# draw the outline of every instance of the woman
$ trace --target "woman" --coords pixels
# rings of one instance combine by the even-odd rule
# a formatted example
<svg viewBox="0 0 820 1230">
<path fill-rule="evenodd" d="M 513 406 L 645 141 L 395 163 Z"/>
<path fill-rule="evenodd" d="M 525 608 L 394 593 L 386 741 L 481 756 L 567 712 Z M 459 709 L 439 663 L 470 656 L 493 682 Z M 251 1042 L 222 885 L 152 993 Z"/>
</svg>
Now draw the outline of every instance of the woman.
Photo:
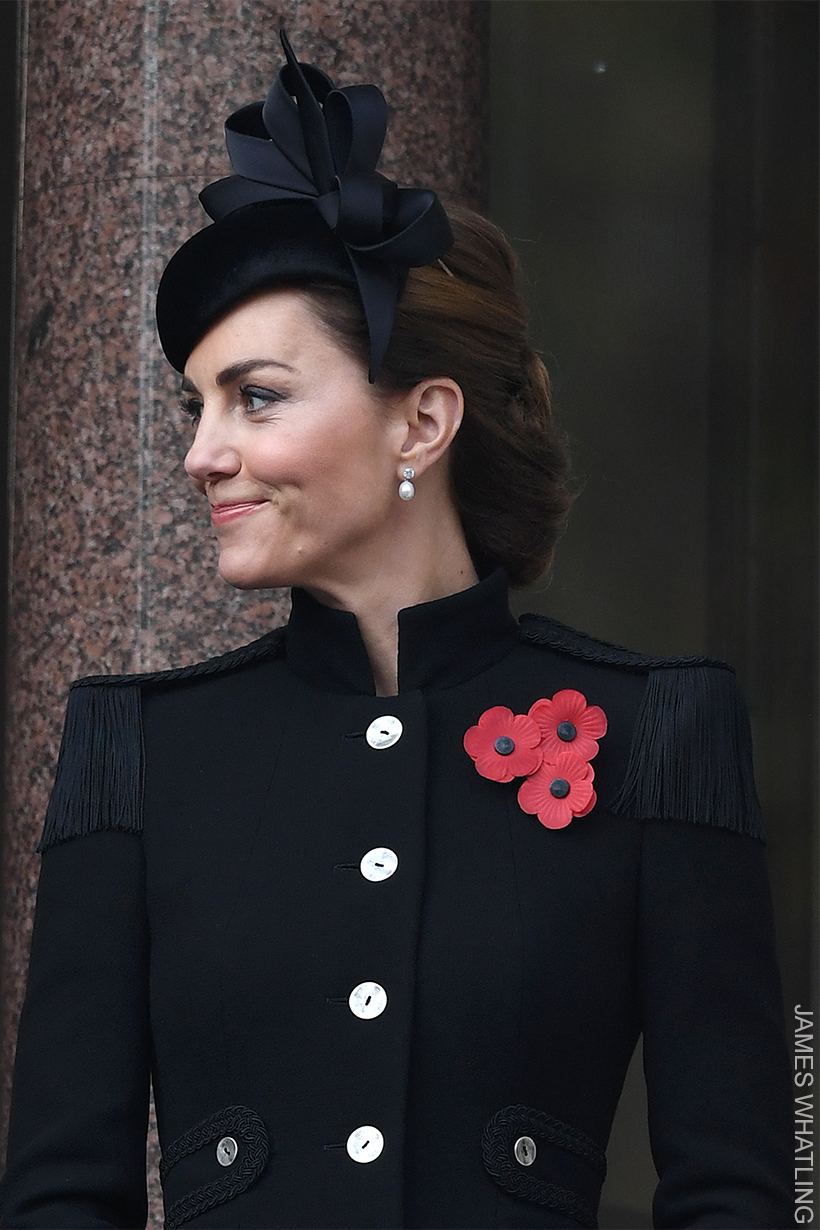
<svg viewBox="0 0 820 1230">
<path fill-rule="evenodd" d="M 288 62 L 265 100 L 228 120 L 233 175 L 202 194 L 214 221 L 171 259 L 157 298 L 160 341 L 183 380 L 184 409 L 195 425 L 186 470 L 210 504 L 224 579 L 239 587 L 295 585 L 290 625 L 215 661 L 155 675 L 85 680 L 74 686 L 47 824 L 28 993 L 20 1033 L 4 1207 L 6 1226 L 135 1226 L 145 1222 L 144 1153 L 149 1073 L 156 1093 L 167 1226 L 593 1227 L 608 1135 L 629 1058 L 643 1030 L 652 1141 L 660 1177 L 654 1212 L 658 1226 L 784 1226 L 789 1216 L 788 1081 L 761 832 L 744 717 L 728 668 L 699 659 L 661 660 L 630 653 L 533 616 L 517 626 L 507 607 L 507 583 L 526 584 L 545 569 L 568 504 L 565 456 L 550 417 L 545 371 L 528 345 L 509 247 L 491 225 L 462 209 L 446 215 L 432 192 L 398 190 L 374 171 L 384 132 L 384 102 L 372 86 L 335 91 L 320 70 L 297 63 L 284 39 Z"/>
</svg>

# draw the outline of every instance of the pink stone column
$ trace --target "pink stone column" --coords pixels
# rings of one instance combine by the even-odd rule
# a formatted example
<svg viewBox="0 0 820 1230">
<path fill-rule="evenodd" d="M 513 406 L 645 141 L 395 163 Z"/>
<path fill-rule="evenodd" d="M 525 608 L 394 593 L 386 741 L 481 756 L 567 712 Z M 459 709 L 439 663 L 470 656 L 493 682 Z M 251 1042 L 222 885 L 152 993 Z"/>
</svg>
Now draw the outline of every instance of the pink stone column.
<svg viewBox="0 0 820 1230">
<path fill-rule="evenodd" d="M 22 14 L 21 194 L 17 250 L 8 727 L 3 934 L 3 1109 L 7 1105 L 14 1036 L 23 991 L 37 871 L 36 844 L 54 768 L 68 682 L 81 674 L 150 670 L 203 658 L 255 637 L 287 616 L 286 593 L 237 593 L 218 580 L 210 528 L 182 467 L 187 434 L 176 408 L 176 379 L 162 359 L 153 327 L 153 299 L 163 263 L 180 242 L 206 221 L 197 201 L 198 189 L 228 171 L 221 125 L 229 111 L 264 94 L 282 59 L 276 31 L 284 24 L 302 59 L 318 62 L 340 84 L 373 79 L 384 88 L 392 116 L 382 169 L 405 183 L 435 184 L 442 193 L 481 203 L 486 183 L 486 66 L 489 5 L 453 0 L 153 0 L 101 5 L 98 0 L 30 0 Z"/>
</svg>

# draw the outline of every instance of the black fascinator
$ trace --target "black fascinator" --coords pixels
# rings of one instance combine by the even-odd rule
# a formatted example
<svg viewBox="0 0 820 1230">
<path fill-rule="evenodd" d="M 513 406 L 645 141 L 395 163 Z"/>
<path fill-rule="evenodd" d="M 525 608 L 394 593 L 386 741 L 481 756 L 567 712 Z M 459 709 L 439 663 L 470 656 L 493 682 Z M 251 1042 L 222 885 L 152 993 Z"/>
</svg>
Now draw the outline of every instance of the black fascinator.
<svg viewBox="0 0 820 1230">
<path fill-rule="evenodd" d="M 249 104 L 232 114 L 226 122 L 226 141 L 233 174 L 206 187 L 199 198 L 214 223 L 192 237 L 174 254 L 161 279 L 157 299 L 157 320 L 161 345 L 172 366 L 181 372 L 193 347 L 227 310 L 252 293 L 278 285 L 296 285 L 311 280 L 328 280 L 357 289 L 363 306 L 370 340 L 370 379 L 375 381 L 389 342 L 396 305 L 410 267 L 432 263 L 451 247 L 453 238 L 447 216 L 434 191 L 399 187 L 376 171 L 386 131 L 387 107 L 380 89 L 368 84 L 336 89 L 323 70 L 297 61 L 286 35 L 280 33 L 287 60 L 262 103 Z"/>
</svg>

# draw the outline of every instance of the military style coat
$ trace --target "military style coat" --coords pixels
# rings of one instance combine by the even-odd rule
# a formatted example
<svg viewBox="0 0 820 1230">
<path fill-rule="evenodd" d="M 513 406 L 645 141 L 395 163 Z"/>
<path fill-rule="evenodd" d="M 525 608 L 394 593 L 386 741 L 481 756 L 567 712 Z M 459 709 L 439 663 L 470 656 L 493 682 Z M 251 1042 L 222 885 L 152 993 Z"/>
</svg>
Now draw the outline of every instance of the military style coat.
<svg viewBox="0 0 820 1230">
<path fill-rule="evenodd" d="M 764 856 L 744 718 L 729 669 L 697 659 L 662 661 L 628 653 L 534 616 L 515 624 L 500 573 L 463 593 L 400 612 L 399 695 L 377 698 L 356 619 L 296 591 L 290 625 L 216 661 L 162 674 L 81 681 L 72 691 L 57 780 L 47 819 L 28 994 L 20 1030 L 3 1217 L 8 1227 L 135 1227 L 146 1220 L 144 1161 L 149 1080 L 153 1080 L 163 1158 L 161 1171 L 168 1227 L 594 1227 L 611 1122 L 635 1040 L 643 1032 L 652 1146 L 657 1167 L 656 1225 L 672 1227 L 781 1227 L 790 1223 L 789 1084 Z M 495 705 L 520 715 L 564 689 L 573 689 L 608 718 L 594 762 L 596 805 L 560 829 L 547 828 L 518 802 L 519 785 L 483 776 L 464 746 L 464 733 Z"/>
</svg>

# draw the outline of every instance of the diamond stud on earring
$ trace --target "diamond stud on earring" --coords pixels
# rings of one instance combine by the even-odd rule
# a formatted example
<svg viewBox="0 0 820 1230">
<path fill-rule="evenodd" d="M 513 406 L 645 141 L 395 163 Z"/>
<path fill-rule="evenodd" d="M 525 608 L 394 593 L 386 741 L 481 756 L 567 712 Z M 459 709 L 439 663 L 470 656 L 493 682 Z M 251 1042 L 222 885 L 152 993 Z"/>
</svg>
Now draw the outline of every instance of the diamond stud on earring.
<svg viewBox="0 0 820 1230">
<path fill-rule="evenodd" d="M 408 501 L 414 497 L 415 493 L 415 488 L 411 480 L 415 477 L 415 470 L 411 467 L 405 467 L 403 471 L 403 480 L 400 484 L 398 490 L 399 497 L 403 500 Z"/>
</svg>

